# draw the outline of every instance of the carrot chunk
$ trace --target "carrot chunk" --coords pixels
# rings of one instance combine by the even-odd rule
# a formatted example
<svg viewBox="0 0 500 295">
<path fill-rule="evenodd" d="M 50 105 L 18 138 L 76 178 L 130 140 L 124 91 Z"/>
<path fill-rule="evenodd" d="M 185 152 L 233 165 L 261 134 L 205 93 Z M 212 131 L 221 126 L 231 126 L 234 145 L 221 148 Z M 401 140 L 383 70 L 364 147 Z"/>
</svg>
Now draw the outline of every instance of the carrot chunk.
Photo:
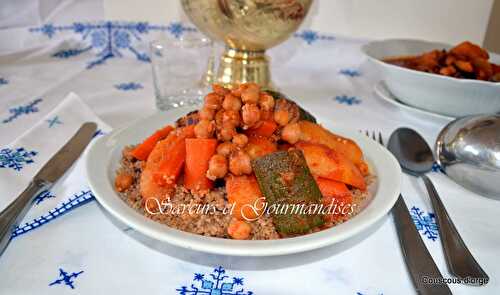
<svg viewBox="0 0 500 295">
<path fill-rule="evenodd" d="M 206 174 L 211 157 L 215 154 L 217 145 L 217 140 L 215 139 L 190 138 L 185 140 L 186 159 L 184 173 L 184 184 L 186 188 L 197 191 L 211 189 L 213 186 L 213 182 L 206 177 Z"/>
<path fill-rule="evenodd" d="M 297 123 L 300 125 L 301 133 L 300 140 L 307 142 L 324 145 L 333 150 L 345 156 L 350 161 L 363 171 L 366 165 L 363 158 L 363 154 L 361 148 L 352 140 L 338 135 L 331 132 L 320 125 L 307 121 L 301 121 Z"/>
<path fill-rule="evenodd" d="M 339 221 L 341 220 L 350 213 L 352 213 L 353 205 L 353 197 L 351 192 L 348 188 L 344 183 L 319 177 L 315 177 L 316 182 L 323 196 L 322 202 L 324 206 L 337 206 L 330 213 L 325 216 L 325 221 Z"/>
<path fill-rule="evenodd" d="M 137 160 L 145 161 L 157 143 L 159 141 L 167 137 L 174 128 L 169 125 L 158 130 L 133 149 L 131 153 Z"/>
<path fill-rule="evenodd" d="M 252 160 L 270 153 L 277 151 L 277 145 L 268 138 L 260 136 L 249 136 L 248 138 L 248 142 L 245 148 L 246 153 L 249 155 Z"/>
<path fill-rule="evenodd" d="M 315 177 L 316 182 L 324 198 L 325 197 L 333 197 L 344 198 L 351 197 L 352 199 L 352 195 L 350 191 L 344 183 L 324 178 L 320 177 Z"/>
<path fill-rule="evenodd" d="M 366 188 L 366 184 L 362 175 L 358 168 L 343 154 L 333 150 L 324 145 L 305 142 L 300 142 L 294 145 L 303 152 L 308 166 L 312 174 L 318 176 L 332 180 L 339 181 L 365 191 Z"/>
<path fill-rule="evenodd" d="M 169 134 L 169 135 L 165 140 L 165 145 L 162 150 L 161 157 L 153 174 L 153 178 L 155 182 L 162 186 L 174 187 L 177 180 L 184 165 L 186 158 L 186 151 L 185 142 L 186 138 L 190 138 L 194 137 L 194 126 L 190 125 L 179 129 Z"/>
<path fill-rule="evenodd" d="M 277 125 L 274 121 L 275 120 L 264 120 L 266 121 L 262 121 L 262 122 L 258 127 L 249 129 L 245 132 L 247 136 L 255 136 L 270 137 L 276 130 L 278 126 Z"/>
</svg>

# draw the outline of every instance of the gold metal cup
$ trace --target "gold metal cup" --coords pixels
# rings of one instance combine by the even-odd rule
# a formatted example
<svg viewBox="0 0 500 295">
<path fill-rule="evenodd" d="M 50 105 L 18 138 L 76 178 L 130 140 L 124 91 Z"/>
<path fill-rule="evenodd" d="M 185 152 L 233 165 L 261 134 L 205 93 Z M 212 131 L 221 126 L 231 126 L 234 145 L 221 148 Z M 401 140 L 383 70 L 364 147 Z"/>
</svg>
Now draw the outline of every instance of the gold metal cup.
<svg viewBox="0 0 500 295">
<path fill-rule="evenodd" d="M 184 11 L 197 28 L 212 39 L 223 41 L 227 46 L 222 56 L 215 81 L 227 87 L 246 82 L 254 82 L 266 88 L 273 88 L 269 67 L 269 61 L 264 50 L 277 45 L 290 37 L 298 28 L 304 19 L 311 5 L 312 0 L 181 0 Z"/>
</svg>

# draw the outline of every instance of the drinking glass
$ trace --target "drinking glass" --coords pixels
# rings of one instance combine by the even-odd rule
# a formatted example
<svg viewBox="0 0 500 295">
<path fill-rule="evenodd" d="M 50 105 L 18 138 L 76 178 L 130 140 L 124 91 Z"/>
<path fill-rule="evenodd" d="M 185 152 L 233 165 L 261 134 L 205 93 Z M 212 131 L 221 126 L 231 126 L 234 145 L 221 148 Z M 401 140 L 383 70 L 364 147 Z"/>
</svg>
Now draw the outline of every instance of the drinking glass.
<svg viewBox="0 0 500 295">
<path fill-rule="evenodd" d="M 205 37 L 196 35 L 187 35 L 176 39 L 162 39 L 151 42 L 151 60 L 152 66 L 157 108 L 161 110 L 166 110 L 178 107 L 198 104 L 202 102 L 203 98 L 209 91 L 209 86 L 212 79 L 214 63 L 212 54 L 213 42 L 209 39 Z"/>
</svg>

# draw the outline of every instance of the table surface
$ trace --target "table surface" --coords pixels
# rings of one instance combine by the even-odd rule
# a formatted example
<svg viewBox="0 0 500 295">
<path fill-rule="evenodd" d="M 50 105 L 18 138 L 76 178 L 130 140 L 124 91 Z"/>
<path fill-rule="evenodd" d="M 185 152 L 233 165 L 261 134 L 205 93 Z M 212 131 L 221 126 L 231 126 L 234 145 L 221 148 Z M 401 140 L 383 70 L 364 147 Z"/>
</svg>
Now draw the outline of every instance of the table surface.
<svg viewBox="0 0 500 295">
<path fill-rule="evenodd" d="M 0 125 L 0 144 L 5 147 L 51 110 L 70 92 L 77 93 L 101 119 L 116 129 L 127 125 L 139 118 L 155 113 L 154 92 L 150 64 L 147 57 L 147 43 L 161 34 L 173 38 L 189 33 L 192 27 L 188 24 L 176 23 L 161 25 L 115 22 L 44 26 L 31 29 L 26 40 L 39 42 L 40 46 L 0 56 L 0 118 L 4 120 Z M 366 42 L 312 31 L 301 31 L 283 44 L 269 51 L 272 63 L 272 77 L 276 86 L 312 113 L 355 130 L 381 131 L 386 139 L 397 127 L 408 126 L 418 130 L 431 145 L 446 121 L 418 116 L 383 101 L 375 96 L 373 89 L 379 78 L 370 67 L 359 48 Z M 234 274 L 245 276 L 246 287 L 254 290 L 256 294 L 302 294 L 309 290 L 322 294 L 331 294 L 336 290 L 342 294 L 396 294 L 413 292 L 394 229 L 392 217 L 388 215 L 372 232 L 341 253 L 318 254 L 318 258 L 311 258 L 297 265 L 279 259 L 264 263 L 258 261 L 214 260 L 208 255 L 195 262 L 173 252 L 161 253 L 130 239 L 125 247 L 140 251 L 149 251 L 158 262 L 139 264 L 138 271 L 145 272 L 151 267 L 156 270 L 165 269 L 160 264 L 175 261 L 178 272 L 172 269 L 164 270 L 172 287 L 191 282 L 189 275 L 199 270 L 209 273 L 212 267 L 223 265 Z M 491 294 L 500 289 L 497 278 L 500 273 L 497 245 L 500 241 L 500 232 L 492 228 L 500 211 L 498 203 L 465 190 L 439 172 L 433 172 L 431 176 L 454 222 L 468 246 L 491 277 L 491 282 L 485 287 L 450 286 L 456 294 Z M 429 201 L 422 184 L 415 178 L 404 176 L 402 192 L 407 202 L 422 236 L 445 277 L 452 277 L 447 272 Z M 21 253 L 11 253 L 16 259 L 7 257 L 11 270 L 0 265 L 0 273 L 16 273 L 16 267 L 30 262 L 18 257 Z M 14 274 L 0 277 L 0 291 L 6 281 L 22 275 Z M 84 218 L 86 207 L 82 209 L 64 218 Z M 174 294 L 164 289 L 147 287 L 153 294 Z M 124 283 L 131 293 L 141 290 L 140 286 Z M 282 278 L 285 285 L 276 284 L 276 276 Z M 119 231 L 109 238 L 117 238 L 125 233 Z M 122 259 L 120 267 L 127 268 L 127 264 Z M 10 110 L 22 107 L 18 114 Z M 129 276 L 136 272 L 130 269 Z M 82 236 L 82 240 L 93 236 Z"/>
</svg>

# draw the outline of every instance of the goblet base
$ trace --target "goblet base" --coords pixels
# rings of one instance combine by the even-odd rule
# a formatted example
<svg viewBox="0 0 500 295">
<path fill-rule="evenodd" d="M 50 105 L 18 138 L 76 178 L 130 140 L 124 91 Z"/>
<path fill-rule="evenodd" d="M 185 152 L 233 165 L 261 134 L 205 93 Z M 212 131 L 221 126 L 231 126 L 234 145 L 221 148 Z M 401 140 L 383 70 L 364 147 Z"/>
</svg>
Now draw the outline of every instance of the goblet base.
<svg viewBox="0 0 500 295">
<path fill-rule="evenodd" d="M 225 51 L 222 55 L 217 74 L 216 82 L 223 85 L 226 87 L 232 88 L 236 85 L 248 82 L 254 82 L 266 89 L 274 89 L 271 81 L 271 77 L 269 67 L 269 60 L 265 53 L 265 50 L 259 51 L 242 50 L 229 47 L 226 47 Z"/>
</svg>

